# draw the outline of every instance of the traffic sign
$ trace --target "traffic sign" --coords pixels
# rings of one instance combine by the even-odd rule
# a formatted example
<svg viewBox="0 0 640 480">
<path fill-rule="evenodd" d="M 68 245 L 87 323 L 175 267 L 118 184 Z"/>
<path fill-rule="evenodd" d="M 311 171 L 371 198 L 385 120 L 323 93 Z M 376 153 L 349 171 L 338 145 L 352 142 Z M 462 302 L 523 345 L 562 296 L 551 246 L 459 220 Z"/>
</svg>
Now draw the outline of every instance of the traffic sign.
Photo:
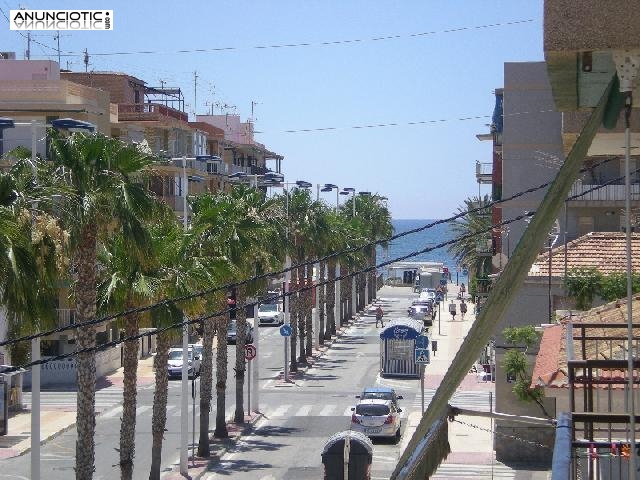
<svg viewBox="0 0 640 480">
<path fill-rule="evenodd" d="M 251 360 L 256 357 L 257 351 L 256 346 L 252 344 L 248 344 L 246 345 L 245 346 L 245 359 L 247 360 Z"/>
<path fill-rule="evenodd" d="M 288 325 L 284 324 L 286 325 L 282 325 L 279 330 L 280 331 L 280 335 L 284 337 L 288 337 L 292 335 L 292 328 Z"/>
<path fill-rule="evenodd" d="M 425 335 L 421 335 L 417 337 L 416 336 L 415 344 L 415 348 L 426 349 L 428 348 L 429 344 L 429 338 Z"/>
<path fill-rule="evenodd" d="M 428 349 L 426 348 L 416 348 L 415 351 L 415 363 L 418 364 L 426 364 L 430 363 L 430 353 Z"/>
</svg>

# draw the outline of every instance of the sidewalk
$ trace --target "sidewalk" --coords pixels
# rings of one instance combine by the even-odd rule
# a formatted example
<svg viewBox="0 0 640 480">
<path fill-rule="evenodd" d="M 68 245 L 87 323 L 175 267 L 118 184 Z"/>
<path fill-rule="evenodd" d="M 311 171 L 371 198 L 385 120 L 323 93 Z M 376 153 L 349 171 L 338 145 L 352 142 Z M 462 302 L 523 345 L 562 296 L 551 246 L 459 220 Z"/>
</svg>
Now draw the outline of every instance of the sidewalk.
<svg viewBox="0 0 640 480">
<path fill-rule="evenodd" d="M 500 477 L 510 472 L 516 478 L 523 480 L 545 480 L 550 478 L 551 472 L 534 470 L 515 470 L 497 461 L 493 449 L 493 419 L 486 417 L 458 415 L 448 426 L 448 436 L 451 452 L 439 467 L 444 473 L 434 473 L 434 478 L 446 478 L 446 472 L 457 468 L 462 470 L 484 465 L 500 468 Z M 437 353 L 432 353 L 431 362 L 425 369 L 425 389 L 437 389 L 448 370 L 462 343 L 476 319 L 474 304 L 465 298 L 468 308 L 463 321 L 460 313 L 459 286 L 449 282 L 447 298 L 440 306 L 440 322 L 437 316 L 429 331 L 430 341 L 437 341 Z M 483 375 L 469 372 L 459 386 L 458 391 L 492 392 L 492 407 L 495 411 L 495 384 Z M 406 429 L 401 442 L 401 452 L 405 449 L 422 418 L 421 412 L 414 412 L 408 415 Z M 379 292 L 379 296 L 417 296 L 402 291 L 412 292 L 409 287 L 385 287 Z M 457 313 L 454 321 L 447 308 L 453 298 Z M 484 478 L 483 474 L 478 470 L 476 478 Z"/>
<path fill-rule="evenodd" d="M 31 410 L 24 410 L 10 415 L 8 422 L 8 434 L 0 437 L 0 459 L 9 458 L 22 455 L 31 450 Z M 53 438 L 74 427 L 76 422 L 76 411 L 75 407 L 67 409 L 42 405 L 40 422 L 41 444 Z M 153 356 L 139 360 L 138 375 L 138 387 L 149 385 L 155 381 L 153 367 Z M 123 368 L 121 367 L 113 373 L 99 379 L 96 383 L 96 391 L 113 385 L 122 387 L 123 383 Z M 95 415 L 99 415 L 103 412 L 97 411 Z"/>
</svg>

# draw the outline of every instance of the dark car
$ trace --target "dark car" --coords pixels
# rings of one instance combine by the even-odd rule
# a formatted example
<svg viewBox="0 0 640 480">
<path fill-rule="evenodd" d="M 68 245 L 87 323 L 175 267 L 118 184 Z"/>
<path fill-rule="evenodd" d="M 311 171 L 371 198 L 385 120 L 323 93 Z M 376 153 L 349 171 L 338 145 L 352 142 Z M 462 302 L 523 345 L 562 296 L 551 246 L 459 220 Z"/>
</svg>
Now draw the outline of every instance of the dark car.
<svg viewBox="0 0 640 480">
<path fill-rule="evenodd" d="M 236 320 L 231 320 L 228 326 L 227 335 L 227 340 L 228 344 L 235 344 L 237 336 L 237 327 Z M 253 327 L 247 322 L 246 339 L 246 343 L 253 343 Z"/>
</svg>

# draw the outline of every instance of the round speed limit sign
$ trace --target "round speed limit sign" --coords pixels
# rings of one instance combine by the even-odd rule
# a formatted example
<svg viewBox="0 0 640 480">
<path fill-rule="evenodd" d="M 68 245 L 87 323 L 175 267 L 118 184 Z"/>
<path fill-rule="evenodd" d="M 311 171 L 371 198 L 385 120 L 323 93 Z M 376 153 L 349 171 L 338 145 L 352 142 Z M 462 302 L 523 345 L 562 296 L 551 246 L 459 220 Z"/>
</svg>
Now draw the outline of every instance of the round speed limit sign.
<svg viewBox="0 0 640 480">
<path fill-rule="evenodd" d="M 257 353 L 257 351 L 256 347 L 252 344 L 247 344 L 245 347 L 245 358 L 246 360 L 250 360 L 254 359 Z"/>
</svg>

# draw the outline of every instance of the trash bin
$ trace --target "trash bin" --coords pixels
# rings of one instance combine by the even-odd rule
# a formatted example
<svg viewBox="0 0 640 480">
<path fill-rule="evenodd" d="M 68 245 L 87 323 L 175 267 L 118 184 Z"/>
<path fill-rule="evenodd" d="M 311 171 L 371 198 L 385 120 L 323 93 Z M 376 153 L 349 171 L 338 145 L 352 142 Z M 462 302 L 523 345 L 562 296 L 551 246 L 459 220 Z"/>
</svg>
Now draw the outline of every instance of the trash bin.
<svg viewBox="0 0 640 480">
<path fill-rule="evenodd" d="M 370 480 L 370 474 L 373 450 L 373 445 L 370 439 L 362 433 L 348 430 L 347 431 L 339 432 L 330 437 L 325 444 L 321 455 L 324 468 L 324 479 L 327 480 Z M 345 472 L 349 471 L 346 479 L 345 478 Z"/>
</svg>

